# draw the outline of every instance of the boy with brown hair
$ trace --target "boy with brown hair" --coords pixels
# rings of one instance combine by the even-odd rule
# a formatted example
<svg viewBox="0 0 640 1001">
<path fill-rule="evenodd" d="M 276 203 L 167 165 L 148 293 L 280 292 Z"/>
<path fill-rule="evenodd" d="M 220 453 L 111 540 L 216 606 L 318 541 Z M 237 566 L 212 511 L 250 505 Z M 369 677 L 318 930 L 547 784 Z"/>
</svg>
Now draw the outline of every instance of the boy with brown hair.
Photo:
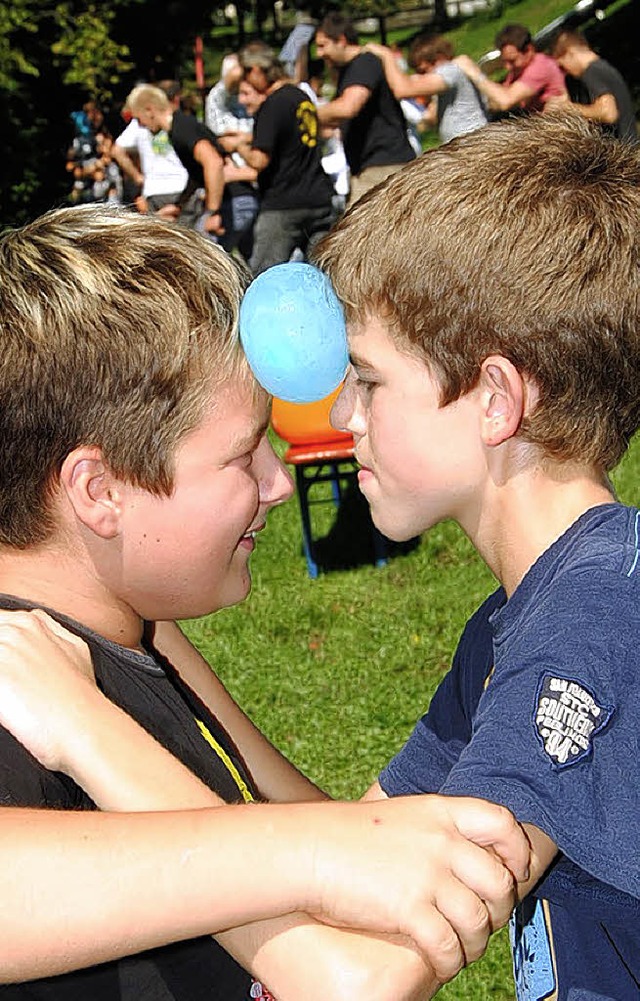
<svg viewBox="0 0 640 1001">
<path fill-rule="evenodd" d="M 2 874 L 0 997 L 169 1001 L 268 997 L 262 979 L 284 1000 L 352 997 L 354 991 L 390 1001 L 429 991 L 484 949 L 491 928 L 508 917 L 514 878 L 495 858 L 494 847 L 518 878 L 526 872 L 529 846 L 507 810 L 488 804 L 429 797 L 384 804 L 333 804 L 273 748 L 235 705 L 208 666 L 169 620 L 200 615 L 244 599 L 250 588 L 249 559 L 270 509 L 290 496 L 291 482 L 266 438 L 270 402 L 249 371 L 237 338 L 238 310 L 246 279 L 229 256 L 190 230 L 122 212 L 82 207 L 54 212 L 0 239 L 0 429 L 0 607 L 0 641 L 5 666 L 0 683 L 0 716 L 13 732 L 0 728 L 0 867 Z M 47 610 L 81 639 L 70 641 L 35 608 Z M 331 927 L 335 924 L 407 938 L 376 937 Z M 69 652 L 81 671 L 64 671 Z"/>
<path fill-rule="evenodd" d="M 476 89 L 454 60 L 454 48 L 449 39 L 440 35 L 419 35 L 411 44 L 408 55 L 409 65 L 416 71 L 411 75 L 404 73 L 391 49 L 375 43 L 367 43 L 366 50 L 374 54 L 381 60 L 388 83 L 396 99 L 434 97 L 438 100 L 436 117 L 441 143 L 483 127 L 489 120 L 483 101 Z"/>
<path fill-rule="evenodd" d="M 352 367 L 331 419 L 354 435 L 360 467 L 359 480 L 378 529 L 395 540 L 408 539 L 447 517 L 457 521 L 501 583 L 466 626 L 450 671 L 410 739 L 368 794 L 373 799 L 418 792 L 477 795 L 509 807 L 528 830 L 535 856 L 529 896 L 517 907 L 511 928 L 518 999 L 632 999 L 640 989 L 640 856 L 638 852 L 640 687 L 638 616 L 640 593 L 640 512 L 617 503 L 606 475 L 622 456 L 640 421 L 640 154 L 569 114 L 495 124 L 427 155 L 363 199 L 318 249 L 317 259 L 346 307 Z"/>
<path fill-rule="evenodd" d="M 575 111 L 589 120 L 598 122 L 609 133 L 627 142 L 638 142 L 634 102 L 628 87 L 619 71 L 591 48 L 585 36 L 576 31 L 562 30 L 554 37 L 550 50 L 553 57 L 565 74 L 573 78 L 572 106 Z"/>
<path fill-rule="evenodd" d="M 550 102 L 568 101 L 563 75 L 551 57 L 536 50 L 531 34 L 525 26 L 520 24 L 507 24 L 496 34 L 495 47 L 499 49 L 502 63 L 508 72 L 505 79 L 501 84 L 485 76 L 480 67 L 465 55 L 457 57 L 455 62 L 475 86 L 488 100 L 492 109 L 504 113 L 511 110 L 530 113 L 542 112 Z"/>
</svg>

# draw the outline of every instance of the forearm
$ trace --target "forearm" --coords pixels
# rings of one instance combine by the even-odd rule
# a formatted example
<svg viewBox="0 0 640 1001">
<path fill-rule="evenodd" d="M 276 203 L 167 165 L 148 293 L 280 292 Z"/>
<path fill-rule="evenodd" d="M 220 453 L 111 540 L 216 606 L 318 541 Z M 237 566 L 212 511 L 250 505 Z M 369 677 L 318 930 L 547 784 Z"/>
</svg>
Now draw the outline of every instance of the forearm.
<svg viewBox="0 0 640 1001">
<path fill-rule="evenodd" d="M 517 102 L 512 96 L 506 87 L 488 78 L 479 69 L 477 77 L 473 78 L 472 82 L 478 91 L 488 99 L 490 105 L 494 110 L 503 111 L 510 110 Z"/>
<path fill-rule="evenodd" d="M 345 122 L 351 119 L 352 115 L 349 108 L 342 103 L 340 98 L 338 98 L 324 105 L 319 105 L 317 108 L 318 121 L 320 125 L 331 127 L 338 127 Z"/>
<path fill-rule="evenodd" d="M 112 959 L 183 938 L 222 931 L 302 911 L 317 916 L 329 925 L 410 936 L 429 959 L 441 980 L 453 976 L 463 959 L 480 955 L 489 931 L 505 921 L 513 902 L 513 877 L 526 880 L 530 846 L 508 812 L 482 802 L 434 797 L 413 797 L 361 804 L 327 803 L 218 807 L 177 812 L 107 813 L 3 808 L 0 812 L 0 870 L 3 874 L 0 975 L 7 981 L 38 977 Z M 170 770 L 157 744 L 144 731 L 128 732 L 135 724 L 96 691 L 87 646 L 39 612 L 5 612 L 0 639 L 0 716 L 2 723 L 47 768 L 76 776 L 96 798 L 122 810 L 123 794 L 150 811 L 220 802 L 176 761 Z M 274 926 L 272 930 L 245 929 L 237 948 L 257 954 L 286 929 Z M 96 755 L 112 758 L 92 779 Z M 148 751 L 140 751 L 139 741 L 148 741 Z"/>
<path fill-rule="evenodd" d="M 384 50 L 376 53 L 381 60 L 387 82 L 395 97 L 399 100 L 407 97 L 414 96 L 413 88 L 409 82 L 411 78 L 406 74 L 401 71 L 392 52 L 388 50 Z"/>
<path fill-rule="evenodd" d="M 301 905 L 298 874 L 312 865 L 304 851 L 295 851 L 282 830 L 280 807 L 237 807 L 166 814 L 123 814 L 63 812 L 6 808 L 0 811 L 0 859 L 2 886 L 0 979 L 5 982 L 37 978 L 91 965 L 185 938 L 194 937 L 296 909 Z"/>
<path fill-rule="evenodd" d="M 221 156 L 217 155 L 208 157 L 203 165 L 203 169 L 205 190 L 205 206 L 206 210 L 214 213 L 219 213 L 222 202 L 224 186 L 224 180 L 223 161 Z"/>
<path fill-rule="evenodd" d="M 129 155 L 124 148 L 117 145 L 117 142 L 113 147 L 113 157 L 122 171 L 134 181 L 137 185 L 141 186 L 144 182 L 144 176 L 134 163 Z"/>
<path fill-rule="evenodd" d="M 613 125 L 618 121 L 619 114 L 616 102 L 612 95 L 603 95 L 591 104 L 583 104 L 575 103 L 571 105 L 572 109 L 586 119 L 592 121 L 598 122 L 602 124 Z"/>
<path fill-rule="evenodd" d="M 471 82 L 481 94 L 488 99 L 492 107 L 497 110 L 506 111 L 518 103 L 519 97 L 515 97 L 511 92 L 511 88 L 489 79 L 473 61 L 465 57 L 459 57 L 456 61 Z"/>
<path fill-rule="evenodd" d="M 93 701 L 84 725 L 79 724 L 69 732 L 66 755 L 62 770 L 84 789 L 101 810 L 119 812 L 133 812 L 198 809 L 210 806 L 223 806 L 223 801 L 131 718 L 107 699 L 101 696 Z"/>
<path fill-rule="evenodd" d="M 332 999 L 347 1001 L 353 994 L 397 1001 L 430 994 L 438 985 L 433 972 L 408 945 L 327 927 L 301 913 L 249 923 L 216 936 L 221 944 L 246 968 L 268 985 L 280 1001 L 297 1001 L 302 996 L 308 1001 L 323 1001 L 330 983 Z M 222 805 L 220 799 L 125 715 L 104 700 L 109 709 L 106 713 L 92 712 L 90 729 L 74 753 L 78 760 L 74 776 L 104 808 L 113 810 L 150 811 L 178 809 L 186 810 Z M 178 644 L 167 629 L 169 647 L 176 653 Z M 99 760 L 105 746 L 111 747 L 108 759 Z"/>
<path fill-rule="evenodd" d="M 235 931 L 216 936 L 218 941 L 261 980 L 280 1001 L 346 1001 L 360 997 L 373 1001 L 416 1001 L 432 997 L 441 984 L 432 969 L 404 939 L 372 936 L 321 925 L 304 915 L 291 915 L 243 928 L 240 935 Z"/>
<path fill-rule="evenodd" d="M 227 163 L 224 170 L 225 182 L 226 184 L 237 181 L 246 181 L 252 183 L 256 183 L 258 174 L 256 170 L 248 165 L 240 166 L 233 163 Z"/>
<path fill-rule="evenodd" d="M 250 167 L 258 173 L 262 172 L 268 165 L 270 158 L 265 152 L 252 146 L 251 139 L 246 137 L 240 137 L 236 145 L 236 150 L 248 165 Z"/>
</svg>

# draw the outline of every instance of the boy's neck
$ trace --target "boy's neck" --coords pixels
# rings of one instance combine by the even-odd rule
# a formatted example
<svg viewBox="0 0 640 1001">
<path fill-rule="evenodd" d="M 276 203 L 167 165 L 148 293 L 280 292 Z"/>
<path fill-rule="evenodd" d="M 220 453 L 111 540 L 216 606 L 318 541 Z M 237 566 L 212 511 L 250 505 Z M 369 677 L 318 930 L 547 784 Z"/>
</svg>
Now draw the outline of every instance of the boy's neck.
<svg viewBox="0 0 640 1001">
<path fill-rule="evenodd" d="M 513 593 L 527 572 L 540 556 L 569 529 L 576 520 L 589 509 L 616 501 L 608 480 L 598 472 L 588 469 L 570 471 L 567 467 L 562 466 L 550 472 L 541 468 L 533 469 L 514 476 L 493 491 L 493 496 L 476 525 L 468 533 L 478 550 L 509 596 Z"/>
<path fill-rule="evenodd" d="M 140 649 L 143 625 L 139 616 L 126 604 L 117 600 L 97 577 L 79 566 L 77 561 L 68 559 L 62 548 L 34 547 L 23 551 L 0 546 L 0 592 L 11 595 L 62 614 L 85 626 L 106 639 L 128 648 Z"/>
</svg>

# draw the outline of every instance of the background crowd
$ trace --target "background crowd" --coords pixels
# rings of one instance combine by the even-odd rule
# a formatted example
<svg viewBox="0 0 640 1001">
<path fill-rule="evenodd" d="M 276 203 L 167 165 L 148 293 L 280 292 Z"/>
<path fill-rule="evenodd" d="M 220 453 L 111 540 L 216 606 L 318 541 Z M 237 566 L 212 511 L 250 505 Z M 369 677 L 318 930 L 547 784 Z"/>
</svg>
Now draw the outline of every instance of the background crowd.
<svg viewBox="0 0 640 1001">
<path fill-rule="evenodd" d="M 562 29 L 546 41 L 546 51 L 539 51 L 526 25 L 513 23 L 503 26 L 494 40 L 504 74 L 498 81 L 465 54 L 456 54 L 447 36 L 423 33 L 414 38 L 405 54 L 397 47 L 361 43 L 352 19 L 334 10 L 318 21 L 302 12 L 280 52 L 257 40 L 223 58 L 220 77 L 199 107 L 193 95 L 183 96 L 178 80 L 143 81 L 126 97 L 120 113 L 108 121 L 93 100 L 72 116 L 74 132 L 67 154 L 70 203 L 105 202 L 129 205 L 196 228 L 248 262 L 254 274 L 292 258 L 303 259 L 348 205 L 422 152 L 421 134 L 435 128 L 442 144 L 481 127 L 490 120 L 506 114 L 540 114 L 566 104 L 622 141 L 637 142 L 635 111 L 630 91 L 618 70 L 594 51 L 582 33 Z"/>
</svg>

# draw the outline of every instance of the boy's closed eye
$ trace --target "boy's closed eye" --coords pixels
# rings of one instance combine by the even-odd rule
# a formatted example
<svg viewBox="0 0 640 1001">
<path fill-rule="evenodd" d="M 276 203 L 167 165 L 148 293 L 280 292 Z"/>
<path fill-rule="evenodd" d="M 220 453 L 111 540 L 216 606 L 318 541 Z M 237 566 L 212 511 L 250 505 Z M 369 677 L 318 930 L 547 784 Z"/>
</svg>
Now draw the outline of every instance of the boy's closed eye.
<svg viewBox="0 0 640 1001">
<path fill-rule="evenodd" d="M 379 380 L 370 368 L 352 365 L 351 369 L 351 373 L 356 386 L 364 391 L 370 392 L 379 384 Z"/>
</svg>

